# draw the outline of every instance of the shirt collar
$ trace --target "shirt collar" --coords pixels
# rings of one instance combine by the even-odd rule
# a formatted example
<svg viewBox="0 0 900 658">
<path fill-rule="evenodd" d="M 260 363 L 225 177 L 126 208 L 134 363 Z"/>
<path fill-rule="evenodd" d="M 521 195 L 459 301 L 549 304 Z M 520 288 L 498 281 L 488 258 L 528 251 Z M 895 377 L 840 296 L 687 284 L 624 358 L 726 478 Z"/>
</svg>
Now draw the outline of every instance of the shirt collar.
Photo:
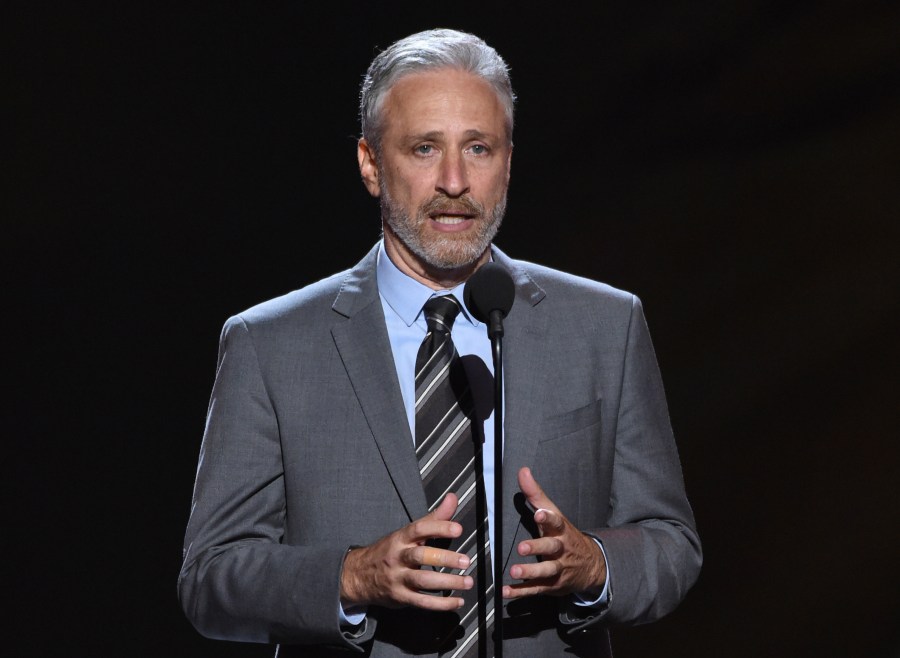
<svg viewBox="0 0 900 658">
<path fill-rule="evenodd" d="M 462 317 L 475 328 L 482 324 L 475 319 L 465 306 L 464 297 L 465 281 L 452 289 L 435 291 L 400 271 L 387 254 L 382 240 L 379 247 L 377 258 L 377 285 L 380 294 L 390 307 L 407 326 L 411 326 L 419 316 L 426 301 L 433 296 L 447 294 L 453 294 L 459 302 L 463 311 Z"/>
</svg>

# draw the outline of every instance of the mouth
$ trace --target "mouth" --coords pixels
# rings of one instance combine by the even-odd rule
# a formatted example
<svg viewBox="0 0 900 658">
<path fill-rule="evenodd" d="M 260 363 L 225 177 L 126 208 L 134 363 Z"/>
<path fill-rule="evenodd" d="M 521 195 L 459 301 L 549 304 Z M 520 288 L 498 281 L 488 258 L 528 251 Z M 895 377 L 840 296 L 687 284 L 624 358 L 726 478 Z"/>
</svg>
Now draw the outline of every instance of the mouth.
<svg viewBox="0 0 900 658">
<path fill-rule="evenodd" d="M 466 229 L 472 222 L 475 216 L 467 213 L 458 213 L 436 212 L 429 215 L 432 222 L 432 226 L 439 231 L 448 232 L 458 231 Z"/>
<path fill-rule="evenodd" d="M 434 214 L 430 216 L 432 220 L 440 224 L 447 225 L 455 225 L 460 224 L 468 220 L 472 219 L 472 215 L 450 214 Z"/>
</svg>

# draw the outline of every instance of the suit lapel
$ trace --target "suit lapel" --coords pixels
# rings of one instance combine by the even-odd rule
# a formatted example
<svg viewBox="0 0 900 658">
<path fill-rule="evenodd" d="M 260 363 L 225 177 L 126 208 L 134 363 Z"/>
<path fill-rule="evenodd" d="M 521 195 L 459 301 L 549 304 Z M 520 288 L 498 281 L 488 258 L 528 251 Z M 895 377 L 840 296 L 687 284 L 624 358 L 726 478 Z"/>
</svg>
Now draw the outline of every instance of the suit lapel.
<svg viewBox="0 0 900 658">
<path fill-rule="evenodd" d="M 332 336 L 356 395 L 385 465 L 410 519 L 419 518 L 427 512 L 427 505 L 402 400 L 376 281 L 376 247 L 349 273 L 333 306 L 334 310 L 348 319 L 332 327 Z"/>
<path fill-rule="evenodd" d="M 495 247 L 493 253 L 494 260 L 508 270 L 513 277 L 516 288 L 515 302 L 504 324 L 505 334 L 503 341 L 505 409 L 504 414 L 504 432 L 505 436 L 503 470 L 503 541 L 502 552 L 504 568 L 508 568 L 520 515 L 513 503 L 514 497 L 519 491 L 517 476 L 522 466 L 532 466 L 539 438 L 535 428 L 540 427 L 542 384 L 538 374 L 545 371 L 544 360 L 548 358 L 546 345 L 547 327 L 543 314 L 535 312 L 535 307 L 545 296 L 544 291 L 528 277 L 526 273 Z"/>
</svg>

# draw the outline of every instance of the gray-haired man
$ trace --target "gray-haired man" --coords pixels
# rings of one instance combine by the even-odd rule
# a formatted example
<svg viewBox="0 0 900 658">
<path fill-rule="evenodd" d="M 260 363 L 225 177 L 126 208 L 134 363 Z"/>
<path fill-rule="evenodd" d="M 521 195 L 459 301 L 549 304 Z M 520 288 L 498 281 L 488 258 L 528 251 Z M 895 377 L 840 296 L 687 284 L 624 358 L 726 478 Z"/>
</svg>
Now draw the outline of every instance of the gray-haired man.
<svg viewBox="0 0 900 658">
<path fill-rule="evenodd" d="M 362 86 L 358 158 L 363 184 L 380 202 L 384 238 L 356 267 L 230 318 L 223 332 L 217 374 L 202 451 L 179 585 L 185 611 L 198 630 L 211 637 L 283 644 L 279 655 L 330 656 L 354 649 L 375 656 L 490 654 L 491 643 L 471 639 L 491 625 L 468 623 L 460 611 L 474 584 L 472 556 L 440 544 L 474 532 L 454 516 L 461 497 L 450 492 L 428 505 L 416 452 L 416 353 L 428 329 L 421 308 L 434 295 L 452 295 L 461 303 L 465 280 L 491 259 L 514 277 L 517 298 L 506 322 L 504 474 L 504 519 L 494 519 L 488 494 L 487 526 L 503 523 L 505 543 L 490 552 L 504 563 L 504 651 L 507 656 L 609 656 L 607 625 L 648 622 L 672 611 L 695 581 L 702 557 L 683 485 L 660 377 L 639 301 L 631 293 L 508 258 L 492 244 L 504 214 L 511 162 L 514 98 L 505 63 L 494 50 L 472 34 L 437 29 L 402 39 L 375 58 Z M 493 375 L 486 330 L 463 305 L 451 333 L 475 398 L 470 431 L 482 444 L 486 486 L 494 469 L 492 412 L 478 384 Z"/>
</svg>

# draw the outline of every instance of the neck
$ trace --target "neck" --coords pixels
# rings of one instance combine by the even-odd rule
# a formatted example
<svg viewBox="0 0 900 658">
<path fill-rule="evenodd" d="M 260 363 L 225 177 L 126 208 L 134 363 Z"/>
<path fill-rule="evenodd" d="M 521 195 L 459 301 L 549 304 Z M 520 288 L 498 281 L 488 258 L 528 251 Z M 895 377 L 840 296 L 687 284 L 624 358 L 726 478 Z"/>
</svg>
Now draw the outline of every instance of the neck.
<svg viewBox="0 0 900 658">
<path fill-rule="evenodd" d="M 449 290 L 464 282 L 480 267 L 489 260 L 490 248 L 486 249 L 484 253 L 472 263 L 455 268 L 436 268 L 424 262 L 404 245 L 391 230 L 385 222 L 383 226 L 385 250 L 388 256 L 398 269 L 412 278 L 434 290 Z"/>
</svg>

